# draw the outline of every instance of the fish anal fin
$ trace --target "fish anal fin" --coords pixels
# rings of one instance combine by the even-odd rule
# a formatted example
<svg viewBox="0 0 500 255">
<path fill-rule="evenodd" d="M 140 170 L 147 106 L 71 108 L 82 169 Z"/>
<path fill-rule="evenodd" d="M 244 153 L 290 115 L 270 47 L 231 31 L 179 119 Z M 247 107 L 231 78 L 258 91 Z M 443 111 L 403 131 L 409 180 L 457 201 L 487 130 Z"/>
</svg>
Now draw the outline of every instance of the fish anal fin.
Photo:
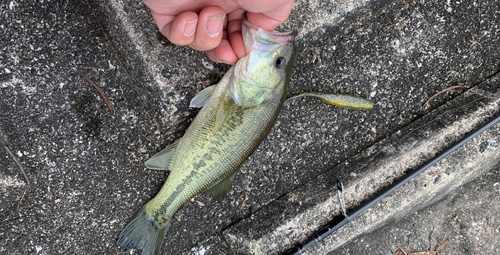
<svg viewBox="0 0 500 255">
<path fill-rule="evenodd" d="M 168 146 L 164 149 L 156 154 L 145 163 L 145 164 L 148 169 L 157 170 L 169 170 L 168 168 L 174 156 L 176 148 L 179 142 L 178 140 L 172 144 Z"/>
<path fill-rule="evenodd" d="M 208 100 L 212 94 L 216 87 L 216 85 L 213 85 L 206 88 L 201 91 L 191 100 L 189 108 L 190 107 L 194 107 L 199 108 L 203 107 Z"/>
<path fill-rule="evenodd" d="M 213 185 L 204 191 L 208 194 L 212 196 L 214 200 L 219 201 L 226 195 L 235 177 L 236 173 L 236 172 L 231 175 L 225 179 Z"/>
</svg>

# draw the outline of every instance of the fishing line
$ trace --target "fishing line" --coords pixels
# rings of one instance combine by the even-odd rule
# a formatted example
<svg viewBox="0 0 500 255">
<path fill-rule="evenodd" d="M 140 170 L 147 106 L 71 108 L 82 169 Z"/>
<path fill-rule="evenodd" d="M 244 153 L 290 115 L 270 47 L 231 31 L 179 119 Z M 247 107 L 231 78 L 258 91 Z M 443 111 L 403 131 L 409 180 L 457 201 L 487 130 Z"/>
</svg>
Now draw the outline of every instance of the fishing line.
<svg viewBox="0 0 500 255">
<path fill-rule="evenodd" d="M 500 121 L 500 113 L 497 116 L 491 119 L 472 132 L 465 136 L 457 142 L 435 156 L 419 167 L 403 177 L 401 179 L 390 185 L 385 189 L 356 208 L 342 216 L 335 218 L 322 229 L 313 234 L 312 238 L 311 238 L 302 244 L 297 245 L 293 248 L 285 253 L 287 255 L 299 255 L 306 251 L 306 249 L 327 237 L 329 235 L 372 206 L 382 199 L 391 194 L 397 189 L 427 169 L 435 164 L 448 155 L 456 150 L 463 145 L 495 124 Z"/>
<path fill-rule="evenodd" d="M 343 215 L 347 218 L 348 217 L 346 211 L 345 207 L 344 192 L 343 193 L 344 189 L 342 182 L 339 180 L 337 180 L 337 190 L 339 198 Z"/>
</svg>

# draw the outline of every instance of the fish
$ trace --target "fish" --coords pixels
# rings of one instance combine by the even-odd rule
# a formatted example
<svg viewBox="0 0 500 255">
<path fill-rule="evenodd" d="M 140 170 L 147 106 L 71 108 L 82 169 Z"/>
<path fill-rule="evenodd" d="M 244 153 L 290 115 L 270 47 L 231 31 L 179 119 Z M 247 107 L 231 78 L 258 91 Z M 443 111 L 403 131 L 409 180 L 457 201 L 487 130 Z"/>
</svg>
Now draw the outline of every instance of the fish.
<svg viewBox="0 0 500 255">
<path fill-rule="evenodd" d="M 116 244 L 123 247 L 134 247 L 140 251 L 142 255 L 154 255 L 158 254 L 173 217 L 184 205 L 200 192 L 206 192 L 216 200 L 221 200 L 227 192 L 242 162 L 251 155 L 270 131 L 285 101 L 295 55 L 294 39 L 297 35 L 297 31 L 279 32 L 269 32 L 255 26 L 244 19 L 242 23 L 242 32 L 245 49 L 247 54 L 228 70 L 218 84 L 206 88 L 198 93 L 190 103 L 190 107 L 201 107 L 201 109 L 186 131 L 183 137 L 155 155 L 145 163 L 147 168 L 158 170 L 169 170 L 170 174 L 158 194 L 142 207 L 124 228 L 118 236 Z"/>
<path fill-rule="evenodd" d="M 116 244 L 123 247 L 135 247 L 144 255 L 158 255 L 173 217 L 188 201 L 201 192 L 206 192 L 219 202 L 226 194 L 240 166 L 253 152 L 267 135 L 275 122 L 282 107 L 286 102 L 302 97 L 315 97 L 334 105 L 354 109 L 370 109 L 374 106 L 371 101 L 354 95 L 317 92 L 303 92 L 286 100 L 295 54 L 294 40 L 297 35 L 297 31 L 279 32 L 269 32 L 255 26 L 244 19 L 242 23 L 243 39 L 247 55 L 229 69 L 218 84 L 207 87 L 201 91 L 191 100 L 190 107 L 197 107 L 201 109 L 182 138 L 162 150 L 146 162 L 146 167 L 155 170 L 169 170 L 170 174 L 158 194 L 141 208 L 125 226 L 118 236 Z"/>
</svg>

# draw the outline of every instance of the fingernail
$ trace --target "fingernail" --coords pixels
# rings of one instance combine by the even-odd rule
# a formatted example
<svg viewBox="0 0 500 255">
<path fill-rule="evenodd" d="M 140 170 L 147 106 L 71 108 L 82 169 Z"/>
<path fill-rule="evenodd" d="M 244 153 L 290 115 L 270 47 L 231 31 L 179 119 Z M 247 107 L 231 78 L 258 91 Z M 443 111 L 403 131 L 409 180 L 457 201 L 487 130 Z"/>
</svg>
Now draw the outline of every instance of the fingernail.
<svg viewBox="0 0 500 255">
<path fill-rule="evenodd" d="M 217 62 L 220 63 L 230 65 L 235 65 L 235 63 L 230 63 L 226 61 L 221 59 L 217 59 Z"/>
<path fill-rule="evenodd" d="M 217 59 L 217 63 L 229 64 L 227 62 L 221 59 Z"/>
<path fill-rule="evenodd" d="M 185 22 L 184 32 L 185 36 L 189 36 L 193 35 L 196 29 L 198 19 L 196 19 L 189 21 Z"/>
<path fill-rule="evenodd" d="M 222 30 L 225 14 L 224 13 L 219 15 L 209 17 L 207 21 L 207 33 L 208 31 L 209 36 L 214 37 L 218 36 Z"/>
</svg>

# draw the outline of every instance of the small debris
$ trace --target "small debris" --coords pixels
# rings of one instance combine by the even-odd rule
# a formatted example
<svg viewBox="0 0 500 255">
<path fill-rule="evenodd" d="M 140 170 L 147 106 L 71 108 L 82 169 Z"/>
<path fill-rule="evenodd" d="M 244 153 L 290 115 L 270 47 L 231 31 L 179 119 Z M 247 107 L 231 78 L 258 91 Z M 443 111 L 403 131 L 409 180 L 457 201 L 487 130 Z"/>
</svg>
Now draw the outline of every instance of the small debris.
<svg viewBox="0 0 500 255">
<path fill-rule="evenodd" d="M 110 110 L 112 115 L 114 115 L 115 111 L 115 110 L 111 102 L 105 94 L 103 90 L 86 75 L 86 74 L 79 70 L 76 71 L 81 75 L 81 76 L 95 87 L 104 99 L 106 102 Z"/>
<path fill-rule="evenodd" d="M 16 157 L 10 150 L 7 146 L 4 146 L 5 150 L 9 153 L 20 169 L 23 174 L 24 177 L 27 183 L 27 185 L 30 185 L 30 182 L 22 166 Z"/>
<path fill-rule="evenodd" d="M 114 70 L 115 68 L 115 66 L 111 64 L 111 62 L 112 61 L 108 60 L 109 69 Z"/>
<path fill-rule="evenodd" d="M 430 245 L 429 250 L 429 251 L 432 250 L 432 235 L 435 229 L 434 225 L 432 229 L 432 230 L 429 236 L 429 247 Z"/>
<path fill-rule="evenodd" d="M 422 106 L 423 108 L 427 108 L 430 101 L 439 95 L 445 92 L 447 92 L 454 93 L 456 89 L 461 88 L 465 88 L 467 89 L 471 86 L 465 85 L 455 85 L 457 86 L 452 86 L 444 89 L 438 92 L 429 98 Z"/>
<path fill-rule="evenodd" d="M 451 175 L 451 173 L 455 170 L 454 167 L 448 167 L 445 172 L 447 175 Z"/>
<path fill-rule="evenodd" d="M 213 70 L 214 67 L 213 66 L 210 62 L 211 61 L 209 61 L 204 58 L 202 58 L 202 62 L 203 66 L 209 70 Z"/>
<path fill-rule="evenodd" d="M 24 198 L 27 192 L 28 187 L 27 186 L 24 190 L 22 195 L 15 200 L 17 201 L 22 201 Z"/>
<path fill-rule="evenodd" d="M 457 212 L 451 219 L 453 221 L 455 221 L 459 215 L 462 209 L 461 207 L 460 207 Z"/>
<path fill-rule="evenodd" d="M 470 47 L 471 48 L 475 45 L 481 45 L 478 41 L 474 40 L 470 40 L 470 44 L 471 42 Z"/>
<path fill-rule="evenodd" d="M 247 200 L 248 198 L 246 193 L 245 196 L 240 206 L 239 210 L 243 210 L 243 209 L 245 205 L 245 203 Z"/>
<path fill-rule="evenodd" d="M 445 254 L 449 254 L 450 246 L 449 248 L 448 241 L 440 239 L 438 243 L 434 250 L 432 248 L 432 235 L 434 231 L 434 226 L 429 236 L 429 240 L 430 246 L 429 250 L 425 251 L 417 252 L 408 252 L 401 248 L 397 242 L 396 243 L 397 247 L 398 245 L 398 249 L 395 254 L 396 255 L 440 255 L 438 249 L 441 248 L 445 249 Z"/>
<path fill-rule="evenodd" d="M 398 245 L 398 249 L 395 254 L 395 255 L 399 255 L 401 254 L 408 255 L 408 254 L 404 249 L 400 247 L 398 242 L 396 242 L 397 247 Z"/>
<path fill-rule="evenodd" d="M 205 204 L 197 200 L 193 200 L 201 207 L 205 206 Z"/>
<path fill-rule="evenodd" d="M 495 145 L 495 142 L 489 141 L 485 141 L 481 143 L 479 147 L 479 151 L 482 153 L 483 153 L 489 148 Z"/>
<path fill-rule="evenodd" d="M 442 179 L 441 175 L 440 175 L 436 177 L 434 181 L 435 186 L 436 185 L 440 183 L 441 183 Z"/>
<path fill-rule="evenodd" d="M 400 31 L 404 28 L 404 24 L 401 22 L 400 22 L 396 25 L 396 29 L 400 30 Z"/>
</svg>

